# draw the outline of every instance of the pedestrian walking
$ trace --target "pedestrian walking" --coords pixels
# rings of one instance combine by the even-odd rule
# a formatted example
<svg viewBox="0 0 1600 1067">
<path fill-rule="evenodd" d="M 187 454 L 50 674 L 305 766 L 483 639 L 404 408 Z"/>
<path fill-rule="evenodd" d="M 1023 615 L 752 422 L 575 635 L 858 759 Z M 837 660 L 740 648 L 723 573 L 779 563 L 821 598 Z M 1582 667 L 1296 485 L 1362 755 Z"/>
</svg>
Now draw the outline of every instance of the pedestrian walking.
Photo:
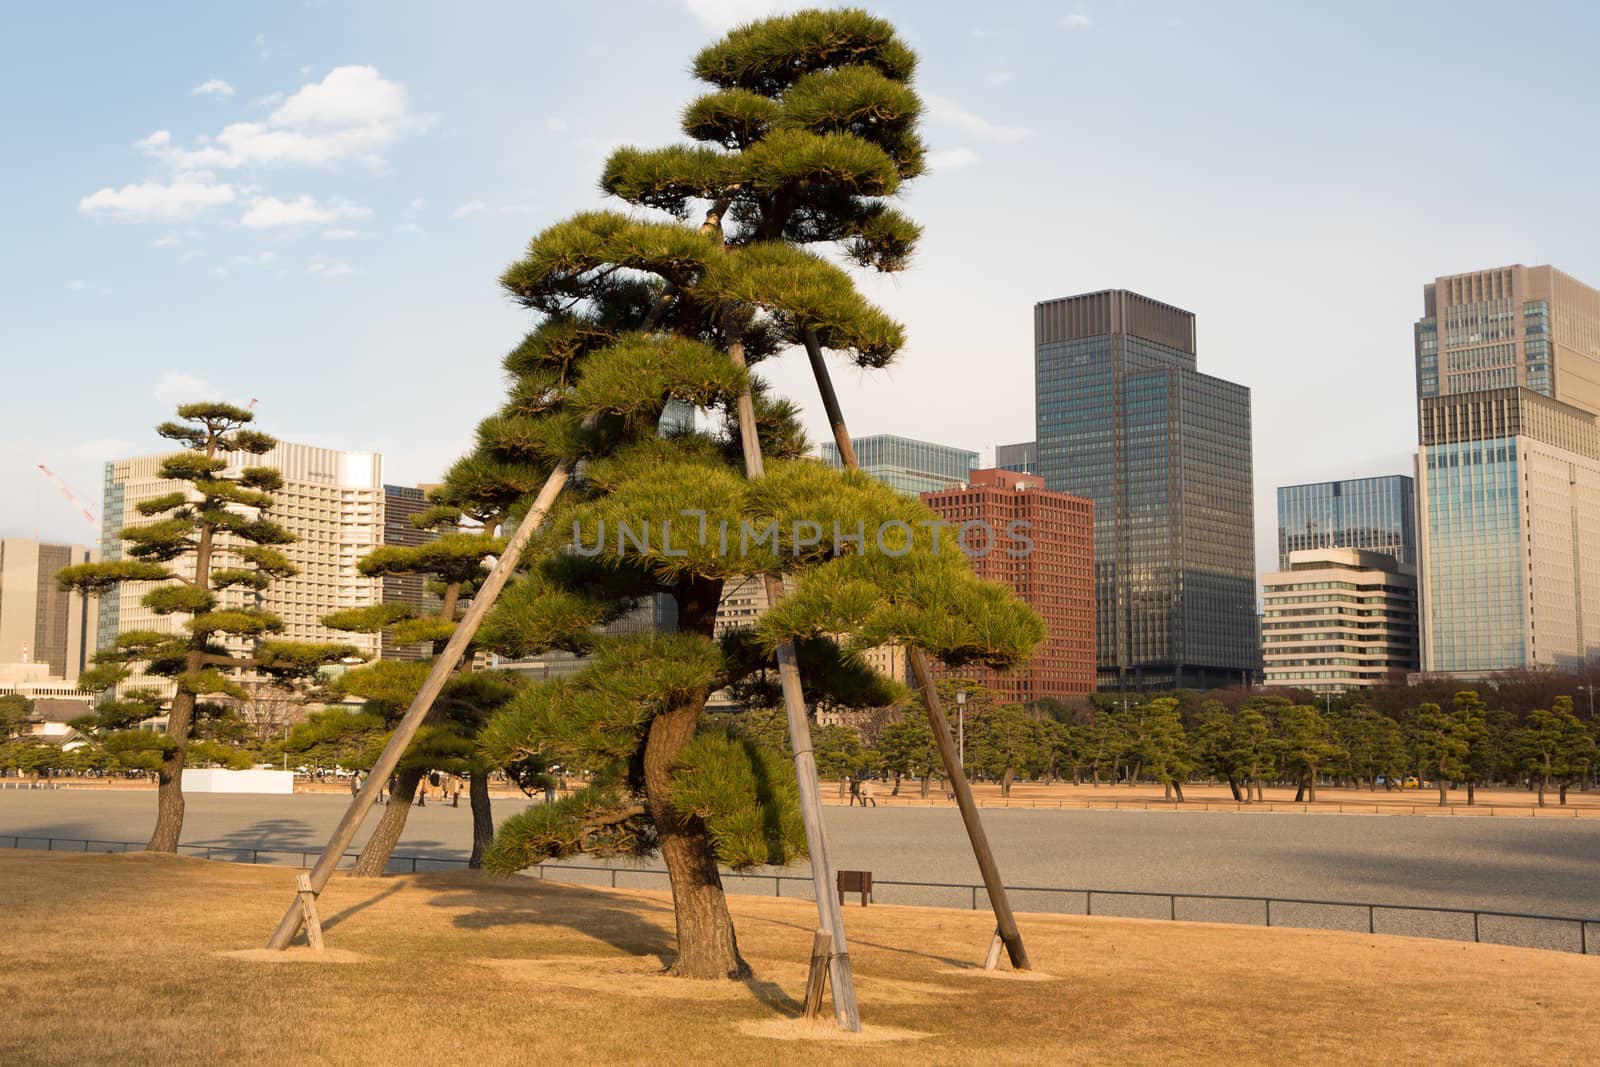
<svg viewBox="0 0 1600 1067">
<path fill-rule="evenodd" d="M 862 806 L 876 806 L 875 795 L 875 786 L 873 780 L 869 778 L 863 782 L 861 788 Z"/>
<path fill-rule="evenodd" d="M 850 780 L 850 776 L 846 774 L 839 779 L 838 788 L 838 799 L 846 799 Z"/>
<path fill-rule="evenodd" d="M 361 783 L 360 773 L 356 772 L 351 774 L 350 781 L 350 789 L 353 796 L 357 795 L 359 791 Z"/>
<path fill-rule="evenodd" d="M 850 778 L 849 806 L 853 807 L 857 802 L 861 800 L 861 784 L 859 779 Z"/>
</svg>

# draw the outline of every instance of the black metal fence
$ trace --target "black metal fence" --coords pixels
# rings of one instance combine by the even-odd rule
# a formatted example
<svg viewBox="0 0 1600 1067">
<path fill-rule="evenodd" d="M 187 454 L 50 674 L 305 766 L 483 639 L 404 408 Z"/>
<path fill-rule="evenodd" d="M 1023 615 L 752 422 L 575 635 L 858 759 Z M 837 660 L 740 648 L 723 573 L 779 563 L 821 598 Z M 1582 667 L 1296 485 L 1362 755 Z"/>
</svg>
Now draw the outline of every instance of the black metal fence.
<svg viewBox="0 0 1600 1067">
<path fill-rule="evenodd" d="M 1013 909 L 1022 912 L 1318 929 L 1467 941 L 1590 954 L 1591 932 L 1600 933 L 1600 919 L 1461 908 L 1240 895 L 1026 886 L 1009 886 Z M 885 880 L 873 878 L 873 903 L 978 909 L 989 907 L 982 884 Z M 529 875 L 569 884 L 638 889 L 668 889 L 666 871 L 658 868 L 547 863 L 530 869 Z M 321 851 L 224 844 L 180 844 L 180 854 L 224 861 L 308 868 Z M 814 900 L 811 877 L 787 874 L 725 871 L 722 875 L 729 891 L 794 899 Z M 0 834 L 0 843 L 16 849 L 119 854 L 144 847 L 136 842 Z M 466 868 L 466 859 L 454 856 L 396 855 L 387 865 L 392 874 Z M 354 864 L 357 852 L 346 852 L 341 868 Z"/>
</svg>

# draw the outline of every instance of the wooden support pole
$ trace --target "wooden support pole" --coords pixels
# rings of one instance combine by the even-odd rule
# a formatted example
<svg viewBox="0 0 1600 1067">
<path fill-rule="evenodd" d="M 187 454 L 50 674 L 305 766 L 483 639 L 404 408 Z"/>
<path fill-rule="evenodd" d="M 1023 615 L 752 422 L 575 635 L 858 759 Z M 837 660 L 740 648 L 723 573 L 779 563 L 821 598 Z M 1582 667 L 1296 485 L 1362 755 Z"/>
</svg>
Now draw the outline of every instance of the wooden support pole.
<svg viewBox="0 0 1600 1067">
<path fill-rule="evenodd" d="M 984 970 L 993 971 L 997 969 L 999 958 L 1003 945 L 1003 939 L 998 925 L 994 931 L 984 964 Z"/>
<path fill-rule="evenodd" d="M 823 819 L 820 786 L 794 644 L 787 640 L 777 647 L 776 656 L 811 866 L 820 928 L 833 941 L 829 969 L 832 982 L 836 1024 L 845 1031 L 859 1032 L 860 1022 L 842 912 L 834 886 L 835 874 Z M 759 440 L 752 393 L 747 386 L 738 399 L 737 409 L 741 442 L 747 477 L 753 480 L 764 477 L 764 464 Z M 743 370 L 746 366 L 743 345 L 735 331 L 729 331 L 729 359 Z M 781 577 L 766 577 L 769 606 L 777 604 L 784 593 Z"/>
<path fill-rule="evenodd" d="M 954 794 L 996 918 L 998 931 L 1007 949 L 1011 964 L 1018 970 L 1031 970 L 1031 964 L 1009 904 L 1009 899 L 956 751 L 949 724 L 941 705 L 923 649 L 908 645 L 908 660 L 917 686 L 920 690 L 946 773 Z M 860 469 L 831 377 L 815 332 L 807 328 L 804 339 L 808 357 L 842 462 L 850 470 Z"/>
<path fill-rule="evenodd" d="M 297 877 L 297 894 L 309 945 L 314 952 L 321 953 L 325 948 L 320 920 L 316 906 L 317 893 L 313 890 L 308 874 L 302 872 Z"/>
<path fill-rule="evenodd" d="M 819 929 L 815 933 L 804 1000 L 804 1017 L 809 1021 L 815 1021 L 821 1017 L 823 999 L 827 984 L 832 960 L 833 939 L 827 931 Z"/>
<path fill-rule="evenodd" d="M 526 548 L 568 480 L 571 466 L 565 459 L 556 465 L 531 507 L 462 618 L 373 768 L 331 836 L 330 840 L 307 878 L 313 892 L 320 895 L 377 797 L 395 771 L 405 751 L 473 639 L 485 616 L 516 568 Z M 305 918 L 298 897 L 282 918 L 267 947 L 280 950 L 289 947 Z"/>
</svg>

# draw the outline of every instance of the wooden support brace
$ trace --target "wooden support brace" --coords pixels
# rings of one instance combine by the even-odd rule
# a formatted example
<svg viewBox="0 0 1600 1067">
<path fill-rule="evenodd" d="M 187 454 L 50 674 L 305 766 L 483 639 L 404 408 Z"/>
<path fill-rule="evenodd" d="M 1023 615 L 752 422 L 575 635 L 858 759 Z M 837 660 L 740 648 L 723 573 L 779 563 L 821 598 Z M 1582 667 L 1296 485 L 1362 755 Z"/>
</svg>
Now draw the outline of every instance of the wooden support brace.
<svg viewBox="0 0 1600 1067">
<path fill-rule="evenodd" d="M 833 957 L 833 939 L 827 931 L 818 929 L 814 938 L 804 1002 L 804 1016 L 809 1022 L 821 1019 L 824 993 L 827 987 L 829 972 Z"/>
<path fill-rule="evenodd" d="M 298 898 L 309 945 L 314 952 L 321 953 L 325 948 L 320 920 L 316 906 L 317 893 L 313 890 L 309 874 L 302 871 L 297 877 L 297 888 Z"/>
<path fill-rule="evenodd" d="M 998 924 L 994 931 L 992 939 L 988 949 L 984 965 L 985 971 L 992 971 L 996 970 L 1004 943 Z"/>
</svg>

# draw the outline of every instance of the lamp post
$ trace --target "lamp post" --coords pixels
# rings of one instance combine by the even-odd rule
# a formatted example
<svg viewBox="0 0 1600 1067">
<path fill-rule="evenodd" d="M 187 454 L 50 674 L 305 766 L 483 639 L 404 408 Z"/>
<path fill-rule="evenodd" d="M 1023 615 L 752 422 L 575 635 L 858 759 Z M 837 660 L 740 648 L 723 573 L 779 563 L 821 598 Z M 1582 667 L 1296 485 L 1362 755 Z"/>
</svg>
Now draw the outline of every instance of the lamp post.
<svg viewBox="0 0 1600 1067">
<path fill-rule="evenodd" d="M 1594 720 L 1594 701 L 1595 685 L 1585 685 L 1576 687 L 1586 692 L 1588 696 L 1589 719 Z"/>
<path fill-rule="evenodd" d="M 966 769 L 964 753 L 964 709 L 967 698 L 966 690 L 958 690 L 956 694 L 956 701 L 958 708 L 958 759 L 964 775 Z"/>
</svg>

